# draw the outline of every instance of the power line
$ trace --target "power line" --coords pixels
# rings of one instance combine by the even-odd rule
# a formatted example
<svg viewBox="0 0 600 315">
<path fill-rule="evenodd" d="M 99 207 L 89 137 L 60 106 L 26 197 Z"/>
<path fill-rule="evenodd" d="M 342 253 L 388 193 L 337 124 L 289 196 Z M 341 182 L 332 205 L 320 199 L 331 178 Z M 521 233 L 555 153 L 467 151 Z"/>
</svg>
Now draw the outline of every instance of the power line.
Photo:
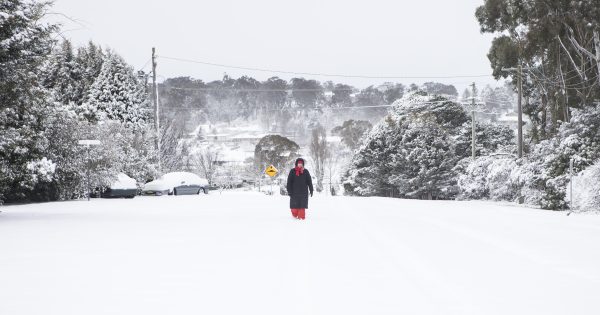
<svg viewBox="0 0 600 315">
<path fill-rule="evenodd" d="M 163 56 L 158 57 L 169 60 L 176 61 L 200 64 L 218 67 L 236 69 L 253 71 L 277 73 L 286 74 L 331 77 L 353 78 L 374 79 L 440 79 L 463 78 L 488 77 L 493 77 L 489 74 L 483 75 L 463 75 L 441 76 L 374 76 L 358 75 L 336 74 L 322 73 L 300 72 L 280 70 L 262 68 L 231 65 L 201 61 L 182 58 Z"/>
<path fill-rule="evenodd" d="M 147 61 L 138 71 L 142 71 L 149 65 L 152 60 L 152 58 L 149 58 Z"/>
<path fill-rule="evenodd" d="M 333 107 L 309 107 L 305 108 L 301 107 L 286 107 L 279 109 L 268 109 L 268 111 L 295 110 L 293 109 L 317 109 L 328 110 L 351 109 L 372 108 L 376 108 L 393 107 L 397 105 L 393 104 L 383 104 L 381 105 L 363 105 L 355 106 Z M 424 102 L 408 103 L 411 105 L 433 105 L 443 103 L 449 103 L 447 102 L 458 103 L 451 100 L 441 100 L 439 101 L 430 101 Z M 178 106 L 164 106 L 168 109 L 199 109 L 192 106 L 182 106 L 176 105 Z"/>
<path fill-rule="evenodd" d="M 354 88 L 338 89 L 299 89 L 288 88 L 282 89 L 265 89 L 261 88 L 251 89 L 229 88 L 208 88 L 180 87 L 170 86 L 164 83 L 163 82 L 161 88 L 167 90 L 172 89 L 176 90 L 193 91 L 218 92 L 332 92 L 343 91 L 356 92 L 358 93 L 365 89 Z"/>
<path fill-rule="evenodd" d="M 336 107 L 325 107 L 321 109 L 324 109 L 331 110 L 350 109 L 372 108 L 379 108 L 392 107 L 396 105 L 390 104 L 388 105 L 372 105 L 358 106 L 354 106 Z"/>
<path fill-rule="evenodd" d="M 163 84 L 164 89 L 186 90 L 197 91 L 208 91 L 221 92 L 219 91 L 228 92 L 315 92 L 352 91 L 359 90 L 354 88 L 342 89 L 324 90 L 326 89 L 260 89 L 262 88 L 254 89 L 249 89 L 227 88 L 195 88 L 175 87 L 167 86 Z"/>
</svg>

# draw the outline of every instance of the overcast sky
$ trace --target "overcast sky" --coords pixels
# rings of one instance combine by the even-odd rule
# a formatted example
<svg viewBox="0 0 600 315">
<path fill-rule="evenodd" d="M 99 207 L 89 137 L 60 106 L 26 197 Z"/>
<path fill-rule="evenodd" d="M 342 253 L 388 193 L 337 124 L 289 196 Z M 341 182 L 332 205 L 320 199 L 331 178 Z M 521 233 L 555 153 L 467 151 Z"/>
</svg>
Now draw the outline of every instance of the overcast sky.
<svg viewBox="0 0 600 315">
<path fill-rule="evenodd" d="M 56 0 L 54 10 L 82 21 L 88 27 L 64 33 L 78 45 L 90 40 L 115 50 L 137 68 L 141 68 L 151 56 L 151 47 L 155 46 L 159 55 L 230 65 L 301 72 L 375 76 L 457 76 L 490 74 L 491 70 L 486 56 L 492 36 L 480 34 L 474 11 L 484 0 L 416 0 L 412 1 L 388 0 L 351 1 L 345 0 L 314 0 L 292 1 L 275 0 L 163 1 L 148 0 L 142 1 L 112 0 L 92 1 L 70 0 Z M 207 81 L 220 79 L 226 71 L 233 78 L 246 74 L 262 80 L 275 75 L 288 80 L 292 75 L 231 69 L 159 59 L 158 74 L 164 77 L 189 76 Z M 379 84 L 384 81 L 411 82 L 435 81 L 455 84 L 460 91 L 472 81 L 482 84 L 494 82 L 492 78 L 415 79 L 399 79 L 395 80 L 323 77 L 305 75 L 304 77 L 352 84 L 359 87 Z M 77 23 L 61 18 L 65 30 L 81 28 Z"/>
</svg>

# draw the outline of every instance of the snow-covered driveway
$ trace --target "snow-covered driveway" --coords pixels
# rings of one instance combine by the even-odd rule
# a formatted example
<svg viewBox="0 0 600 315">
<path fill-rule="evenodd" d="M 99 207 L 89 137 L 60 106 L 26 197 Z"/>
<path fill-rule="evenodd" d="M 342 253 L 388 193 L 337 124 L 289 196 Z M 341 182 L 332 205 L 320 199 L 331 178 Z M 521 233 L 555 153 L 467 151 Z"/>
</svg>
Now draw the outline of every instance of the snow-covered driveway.
<svg viewBox="0 0 600 315">
<path fill-rule="evenodd" d="M 195 314 L 549 314 L 600 314 L 600 215 L 573 215 L 484 202 L 461 202 L 415 201 L 379 198 L 317 197 L 311 199 L 306 222 L 291 219 L 285 197 L 241 192 L 213 193 L 207 196 L 141 197 L 130 200 L 96 200 L 2 207 L 0 215 L 0 315 L 137 314 L 144 315 Z"/>
</svg>

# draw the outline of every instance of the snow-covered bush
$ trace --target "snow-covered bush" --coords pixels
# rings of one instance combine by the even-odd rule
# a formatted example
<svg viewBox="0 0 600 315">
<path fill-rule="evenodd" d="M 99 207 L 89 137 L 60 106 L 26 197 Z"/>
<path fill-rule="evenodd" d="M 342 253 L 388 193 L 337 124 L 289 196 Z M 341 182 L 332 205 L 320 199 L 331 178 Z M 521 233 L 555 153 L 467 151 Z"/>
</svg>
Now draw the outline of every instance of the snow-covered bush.
<svg viewBox="0 0 600 315">
<path fill-rule="evenodd" d="M 527 156 L 520 160 L 485 158 L 478 158 L 475 162 L 461 163 L 458 168 L 461 173 L 459 179 L 460 193 L 459 197 L 465 199 L 474 199 L 513 200 L 520 196 L 524 198 L 525 203 L 539 206 L 544 209 L 560 210 L 568 207 L 566 200 L 567 188 L 569 180 L 568 171 L 570 160 L 573 159 L 575 171 L 581 171 L 600 158 L 600 104 L 574 111 L 571 121 L 561 125 L 556 136 L 531 146 Z"/>
<path fill-rule="evenodd" d="M 27 168 L 30 173 L 32 183 L 44 182 L 48 182 L 52 181 L 54 173 L 56 168 L 56 164 L 49 160 L 45 157 L 41 159 L 36 161 L 32 161 L 27 164 Z"/>
<path fill-rule="evenodd" d="M 573 176 L 573 194 L 572 198 L 573 202 L 573 210 L 578 211 L 600 211 L 600 161 L 578 173 L 574 178 Z M 571 197 L 569 188 L 567 190 L 566 199 L 570 200 Z"/>
<path fill-rule="evenodd" d="M 537 203 L 543 208 L 557 210 L 566 209 L 568 205 L 565 198 L 568 181 L 568 171 L 570 160 L 573 159 L 575 172 L 578 172 L 591 165 L 600 158 L 600 105 L 586 107 L 581 110 L 574 110 L 571 121 L 560 126 L 558 133 L 555 137 L 541 142 L 533 147 L 529 155 L 529 163 L 533 164 L 531 168 L 533 170 L 532 179 L 528 184 L 528 188 L 532 190 L 538 190 L 541 197 Z"/>
<path fill-rule="evenodd" d="M 519 170 L 519 166 L 516 160 L 509 156 L 484 156 L 468 163 L 464 170 L 458 179 L 458 184 L 460 192 L 459 199 L 480 199 L 503 200 L 514 200 L 518 197 L 520 189 L 523 183 L 520 177 Z"/>
</svg>

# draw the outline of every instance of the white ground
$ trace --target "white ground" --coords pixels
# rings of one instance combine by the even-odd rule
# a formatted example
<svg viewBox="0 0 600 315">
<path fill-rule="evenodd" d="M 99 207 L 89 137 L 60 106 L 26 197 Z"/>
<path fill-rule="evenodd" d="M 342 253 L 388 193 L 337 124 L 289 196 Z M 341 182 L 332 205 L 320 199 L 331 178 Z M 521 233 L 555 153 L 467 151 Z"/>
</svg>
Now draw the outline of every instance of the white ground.
<svg viewBox="0 0 600 315">
<path fill-rule="evenodd" d="M 600 314 L 600 215 L 572 215 L 483 202 L 427 202 L 373 198 L 317 197 L 311 200 L 307 222 L 291 220 L 285 197 L 264 196 L 257 193 L 229 192 L 221 195 L 214 192 L 207 196 L 141 197 L 131 200 L 97 200 L 3 207 L 0 216 L 0 315 L 93 314 L 159 315 L 180 314 L 545 314 Z"/>
</svg>

